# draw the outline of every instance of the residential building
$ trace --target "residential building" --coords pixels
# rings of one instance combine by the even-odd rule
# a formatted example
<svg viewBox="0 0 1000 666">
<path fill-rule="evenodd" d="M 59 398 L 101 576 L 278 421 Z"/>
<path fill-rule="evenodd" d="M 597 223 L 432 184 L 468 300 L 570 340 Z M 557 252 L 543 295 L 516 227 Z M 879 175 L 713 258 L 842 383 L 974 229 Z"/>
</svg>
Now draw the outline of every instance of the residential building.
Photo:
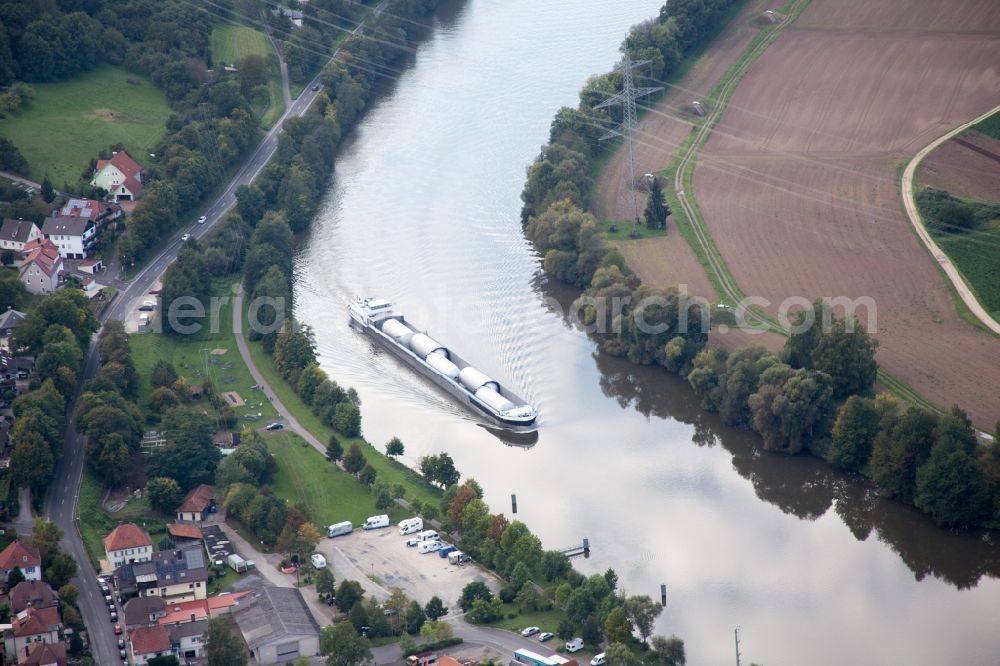
<svg viewBox="0 0 1000 666">
<path fill-rule="evenodd" d="M 108 198 L 116 202 L 135 200 L 141 196 L 144 178 L 141 166 L 125 151 L 117 151 L 110 160 L 98 160 L 93 178 L 90 184 L 108 192 Z"/>
<path fill-rule="evenodd" d="M 102 259 L 88 259 L 79 262 L 77 269 L 83 273 L 87 273 L 91 275 L 95 275 L 101 271 L 104 267 Z"/>
<path fill-rule="evenodd" d="M 184 520 L 201 522 L 215 509 L 215 487 L 209 485 L 201 484 L 190 491 L 187 495 L 182 503 L 177 510 L 177 520 L 184 521 Z"/>
<path fill-rule="evenodd" d="M 59 602 L 59 595 L 47 582 L 36 580 L 18 582 L 7 594 L 12 614 L 16 614 L 30 607 L 37 608 L 57 607 Z"/>
<path fill-rule="evenodd" d="M 312 656 L 318 653 L 320 628 L 314 620 L 299 589 L 264 586 L 248 599 L 243 599 L 232 611 L 232 615 L 250 651 L 250 655 L 259 665 L 283 664 L 302 656 Z"/>
<path fill-rule="evenodd" d="M 41 231 L 42 235 L 55 244 L 64 259 L 87 259 L 91 254 L 103 228 L 112 221 L 122 217 L 121 208 L 114 204 L 107 204 L 87 199 L 70 199 L 65 205 L 55 210 L 51 216 L 45 219 Z"/>
<path fill-rule="evenodd" d="M 159 624 L 180 624 L 210 619 L 230 614 L 232 609 L 240 599 L 250 594 L 249 592 L 240 592 L 238 593 L 225 593 L 199 600 L 169 603 L 158 620 Z"/>
<path fill-rule="evenodd" d="M 166 613 L 167 604 L 162 598 L 154 596 L 139 596 L 128 599 L 123 606 L 123 615 L 126 628 L 158 624 L 160 620 Z"/>
<path fill-rule="evenodd" d="M 0 552 L 0 571 L 5 584 L 14 568 L 20 568 L 25 580 L 32 581 L 40 581 L 42 574 L 41 559 L 38 550 L 19 541 L 14 541 Z"/>
<path fill-rule="evenodd" d="M 14 331 L 18 328 L 25 318 L 25 313 L 15 310 L 12 308 L 8 308 L 7 311 L 0 315 L 0 339 L 7 340 Z"/>
<path fill-rule="evenodd" d="M 8 659 L 12 659 L 27 646 L 33 643 L 56 643 L 60 642 L 59 632 L 61 628 L 61 623 L 58 608 L 51 607 L 39 609 L 28 608 L 15 615 L 11 620 L 11 630 L 5 636 L 5 652 Z"/>
<path fill-rule="evenodd" d="M 152 542 L 148 534 L 134 523 L 126 523 L 116 527 L 104 540 L 105 551 L 109 566 L 113 569 L 128 563 L 147 562 L 151 560 L 153 555 L 153 547 Z"/>
<path fill-rule="evenodd" d="M 168 604 L 206 598 L 208 574 L 204 552 L 199 544 L 178 549 L 154 553 L 151 561 L 124 564 L 115 570 L 116 585 L 122 595 L 134 594 L 141 596 L 158 596 L 163 598 Z"/>
<path fill-rule="evenodd" d="M 130 631 L 128 641 L 128 652 L 132 666 L 144 666 L 150 659 L 160 656 L 173 654 L 171 639 L 167 627 L 160 625 L 139 626 Z"/>
<path fill-rule="evenodd" d="M 39 294 L 50 293 L 58 288 L 62 282 L 63 264 L 63 258 L 60 254 L 59 249 L 50 241 L 37 239 L 25 245 L 24 256 L 19 271 L 19 279 L 24 283 L 27 290 L 32 293 Z"/>
<path fill-rule="evenodd" d="M 182 663 L 189 663 L 194 660 L 200 659 L 205 656 L 203 637 L 208 627 L 208 619 L 167 626 L 170 638 L 172 649 L 175 654 Z"/>
<path fill-rule="evenodd" d="M 41 238 L 42 234 L 38 226 L 32 221 L 17 220 L 9 218 L 5 218 L 0 229 L 0 251 L 5 250 L 10 250 L 17 253 L 21 253 L 24 249 L 25 244 Z"/>
<path fill-rule="evenodd" d="M 66 644 L 61 643 L 34 643 L 26 646 L 17 656 L 17 663 L 21 666 L 67 666 L 67 655 Z"/>
<path fill-rule="evenodd" d="M 168 534 L 170 538 L 176 545 L 181 547 L 193 543 L 201 544 L 203 537 L 201 530 L 197 525 L 175 523 L 167 525 Z"/>
</svg>

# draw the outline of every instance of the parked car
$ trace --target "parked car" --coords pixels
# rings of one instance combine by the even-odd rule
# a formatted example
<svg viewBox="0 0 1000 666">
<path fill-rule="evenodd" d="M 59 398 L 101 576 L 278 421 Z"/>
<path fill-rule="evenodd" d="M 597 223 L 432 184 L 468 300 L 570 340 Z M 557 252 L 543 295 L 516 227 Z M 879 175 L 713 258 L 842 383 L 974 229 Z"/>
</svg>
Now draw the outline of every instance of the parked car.
<svg viewBox="0 0 1000 666">
<path fill-rule="evenodd" d="M 120 648 L 119 653 L 120 657 L 124 663 L 127 659 L 127 654 L 125 649 L 124 648 Z"/>
<path fill-rule="evenodd" d="M 416 547 L 420 541 L 418 538 L 414 537 L 405 541 L 405 545 L 408 547 Z"/>
<path fill-rule="evenodd" d="M 604 666 L 606 662 L 606 657 L 604 652 L 601 652 L 593 657 L 590 662 L 590 666 Z"/>
<path fill-rule="evenodd" d="M 142 304 L 137 310 L 144 311 L 151 311 L 155 310 L 156 303 L 152 300 L 145 300 Z"/>
<path fill-rule="evenodd" d="M 184 233 L 181 238 L 182 242 L 186 242 L 187 241 L 191 238 L 191 234 L 187 233 Z"/>
<path fill-rule="evenodd" d="M 115 624 L 114 629 L 115 634 L 117 635 L 121 635 L 122 633 L 122 629 L 120 624 Z"/>
<path fill-rule="evenodd" d="M 198 222 L 199 224 L 203 224 L 206 223 L 207 219 L 208 218 L 204 215 L 203 215 L 198 218 Z"/>
<path fill-rule="evenodd" d="M 540 628 L 536 626 L 529 626 L 520 632 L 522 636 L 527 637 L 534 635 L 540 632 Z"/>
<path fill-rule="evenodd" d="M 538 638 L 539 642 L 545 642 L 550 640 L 554 637 L 553 633 L 549 632 L 542 632 Z"/>
<path fill-rule="evenodd" d="M 118 641 L 118 647 L 121 649 L 125 648 L 125 642 L 124 638 L 119 638 Z"/>
<path fill-rule="evenodd" d="M 318 84 L 314 84 L 311 89 L 315 92 L 320 90 L 320 85 Z"/>
<path fill-rule="evenodd" d="M 266 425 L 266 430 L 271 431 L 282 430 L 285 426 L 279 422 L 274 422 Z"/>
<path fill-rule="evenodd" d="M 327 563 L 325 558 L 322 554 L 318 553 L 313 553 L 310 559 L 312 565 L 317 569 L 321 569 L 326 567 Z"/>
</svg>

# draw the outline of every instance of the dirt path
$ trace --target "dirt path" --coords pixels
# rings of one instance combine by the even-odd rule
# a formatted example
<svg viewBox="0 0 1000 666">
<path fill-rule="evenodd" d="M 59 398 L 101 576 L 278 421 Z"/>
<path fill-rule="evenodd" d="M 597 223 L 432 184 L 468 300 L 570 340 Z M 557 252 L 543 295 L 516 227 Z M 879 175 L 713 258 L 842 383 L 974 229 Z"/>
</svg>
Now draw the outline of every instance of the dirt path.
<svg viewBox="0 0 1000 666">
<path fill-rule="evenodd" d="M 971 126 L 976 124 L 994 114 L 1000 112 L 1000 104 L 977 118 L 963 124 L 938 138 L 926 146 L 913 157 L 907 165 L 902 177 L 901 188 L 904 204 L 908 217 L 918 236 L 949 279 L 959 296 L 975 317 L 994 333 L 1000 334 L 1000 325 L 982 306 L 962 277 L 959 271 L 933 239 L 924 225 L 917 208 L 914 193 L 914 176 L 921 161 L 934 149 Z"/>
</svg>

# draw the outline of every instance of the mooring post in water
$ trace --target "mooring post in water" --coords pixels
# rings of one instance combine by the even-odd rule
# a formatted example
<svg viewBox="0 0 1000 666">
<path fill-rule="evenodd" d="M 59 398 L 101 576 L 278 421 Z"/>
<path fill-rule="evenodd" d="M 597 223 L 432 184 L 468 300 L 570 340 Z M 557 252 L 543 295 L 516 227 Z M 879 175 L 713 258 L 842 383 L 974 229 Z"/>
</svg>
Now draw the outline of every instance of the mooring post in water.
<svg viewBox="0 0 1000 666">
<path fill-rule="evenodd" d="M 666 601 L 666 586 L 665 584 L 661 584 L 660 588 L 661 598 L 661 606 L 665 607 Z"/>
<path fill-rule="evenodd" d="M 583 540 L 583 551 L 585 558 L 589 558 L 590 551 L 589 540 L 586 536 Z"/>
<path fill-rule="evenodd" d="M 735 642 L 736 660 L 736 666 L 741 666 L 740 657 L 741 657 L 739 647 L 739 634 L 738 636 L 739 626 L 734 629 Z"/>
<path fill-rule="evenodd" d="M 517 513 L 517 503 L 516 494 L 511 494 L 512 513 L 515 514 Z"/>
</svg>

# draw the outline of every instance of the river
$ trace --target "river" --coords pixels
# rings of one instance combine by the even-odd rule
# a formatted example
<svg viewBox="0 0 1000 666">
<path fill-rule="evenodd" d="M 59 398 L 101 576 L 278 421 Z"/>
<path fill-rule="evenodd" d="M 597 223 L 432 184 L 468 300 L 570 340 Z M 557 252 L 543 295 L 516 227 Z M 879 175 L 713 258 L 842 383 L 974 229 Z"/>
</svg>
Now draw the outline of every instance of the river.
<svg viewBox="0 0 1000 666">
<path fill-rule="evenodd" d="M 322 367 L 361 394 L 365 436 L 379 447 L 396 434 L 404 441 L 409 465 L 426 454 L 448 451 L 463 474 L 481 481 L 490 507 L 510 513 L 510 495 L 517 494 L 518 514 L 552 549 L 591 539 L 592 557 L 574 562 L 586 574 L 616 568 L 624 591 L 658 598 L 661 583 L 669 592 L 656 632 L 682 636 L 691 664 L 735 664 L 733 629 L 739 625 L 743 664 L 1000 664 L 1000 548 L 985 534 L 955 534 L 936 528 L 913 510 L 877 499 L 866 484 L 813 459 L 764 454 L 755 437 L 726 427 L 701 410 L 684 382 L 655 369 L 640 368 L 599 353 L 593 340 L 567 322 L 560 309 L 574 294 L 545 282 L 538 257 L 521 233 L 519 196 L 526 170 L 545 138 L 554 111 L 574 101 L 587 76 L 610 68 L 627 27 L 655 14 L 662 0 L 471 0 L 445 6 L 412 62 L 371 109 L 343 151 L 311 235 L 303 241 L 296 257 L 296 315 L 315 330 Z M 345 301 L 357 294 L 391 298 L 409 318 L 539 407 L 539 441 L 530 448 L 509 445 L 478 426 L 472 416 L 347 326 Z"/>
</svg>

